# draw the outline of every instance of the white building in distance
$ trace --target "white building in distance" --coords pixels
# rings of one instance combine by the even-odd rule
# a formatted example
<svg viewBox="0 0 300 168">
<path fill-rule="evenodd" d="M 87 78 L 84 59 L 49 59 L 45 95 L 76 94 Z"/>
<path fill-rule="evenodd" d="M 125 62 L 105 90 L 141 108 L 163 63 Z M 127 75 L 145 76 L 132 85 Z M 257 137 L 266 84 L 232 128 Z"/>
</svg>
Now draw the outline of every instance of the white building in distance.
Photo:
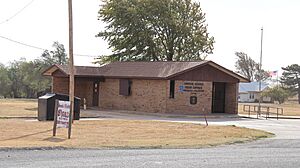
<svg viewBox="0 0 300 168">
<path fill-rule="evenodd" d="M 249 83 L 240 83 L 239 86 L 239 92 L 238 101 L 241 102 L 250 102 L 248 103 L 258 102 L 260 98 L 259 89 L 259 82 L 253 82 Z M 261 85 L 261 90 L 262 92 L 268 89 L 269 89 L 269 85 L 266 83 L 262 82 Z M 271 98 L 269 97 L 263 97 L 262 100 L 264 102 L 271 102 Z"/>
</svg>

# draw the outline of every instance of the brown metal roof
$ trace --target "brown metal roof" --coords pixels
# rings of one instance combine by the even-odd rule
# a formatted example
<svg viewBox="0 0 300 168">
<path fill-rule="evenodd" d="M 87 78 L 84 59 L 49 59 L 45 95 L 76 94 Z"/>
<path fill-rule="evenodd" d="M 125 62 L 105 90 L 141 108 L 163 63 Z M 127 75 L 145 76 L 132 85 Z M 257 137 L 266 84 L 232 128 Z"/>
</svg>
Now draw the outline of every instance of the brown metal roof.
<svg viewBox="0 0 300 168">
<path fill-rule="evenodd" d="M 152 78 L 166 78 L 172 75 L 185 71 L 203 64 L 209 62 L 207 61 L 202 61 L 200 62 L 115 62 L 104 66 L 100 69 L 103 69 L 103 76 L 112 77 L 138 77 L 143 78 L 141 77 Z"/>
<path fill-rule="evenodd" d="M 102 76 L 101 70 L 100 67 L 96 67 L 82 66 L 75 66 L 74 69 L 74 75 L 77 76 Z M 52 76 L 52 73 L 56 71 L 56 70 L 60 70 L 66 76 L 70 75 L 69 74 L 69 69 L 67 65 L 54 65 L 45 70 L 42 74 L 46 76 Z"/>
<path fill-rule="evenodd" d="M 238 79 L 242 82 L 249 82 L 245 78 L 211 61 L 200 61 L 196 62 L 115 62 L 99 67 L 75 66 L 74 71 L 75 76 L 93 76 L 109 78 L 136 78 L 159 79 L 166 79 L 183 73 L 194 69 L 198 67 L 203 66 L 209 64 L 214 67 L 221 70 L 226 73 Z M 44 71 L 43 75 L 51 76 L 53 72 L 57 70 L 61 70 L 64 74 L 69 75 L 69 71 L 67 66 L 61 65 L 53 65 L 53 66 Z"/>
</svg>

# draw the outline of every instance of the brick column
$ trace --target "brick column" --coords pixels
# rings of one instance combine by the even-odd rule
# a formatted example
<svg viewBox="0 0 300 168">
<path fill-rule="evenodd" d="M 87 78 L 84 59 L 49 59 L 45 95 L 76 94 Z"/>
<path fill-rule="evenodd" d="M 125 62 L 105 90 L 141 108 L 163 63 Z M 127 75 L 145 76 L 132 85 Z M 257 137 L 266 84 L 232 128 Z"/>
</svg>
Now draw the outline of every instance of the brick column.
<svg viewBox="0 0 300 168">
<path fill-rule="evenodd" d="M 237 114 L 238 112 L 238 83 L 226 83 L 225 92 L 225 113 L 232 114 Z"/>
</svg>

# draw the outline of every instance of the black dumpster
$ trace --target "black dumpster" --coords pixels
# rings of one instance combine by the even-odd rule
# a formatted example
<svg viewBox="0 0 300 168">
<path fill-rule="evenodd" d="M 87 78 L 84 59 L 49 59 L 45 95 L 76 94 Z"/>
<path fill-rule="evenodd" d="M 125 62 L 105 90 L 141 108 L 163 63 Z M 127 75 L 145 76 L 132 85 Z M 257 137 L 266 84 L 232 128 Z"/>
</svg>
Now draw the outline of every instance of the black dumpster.
<svg viewBox="0 0 300 168">
<path fill-rule="evenodd" d="M 38 120 L 41 121 L 50 120 L 54 120 L 54 114 L 55 102 L 56 98 L 58 100 L 68 101 L 70 96 L 63 94 L 47 93 L 47 94 L 38 98 Z M 80 98 L 76 97 L 74 97 L 74 118 L 75 120 L 79 120 L 80 116 Z"/>
</svg>

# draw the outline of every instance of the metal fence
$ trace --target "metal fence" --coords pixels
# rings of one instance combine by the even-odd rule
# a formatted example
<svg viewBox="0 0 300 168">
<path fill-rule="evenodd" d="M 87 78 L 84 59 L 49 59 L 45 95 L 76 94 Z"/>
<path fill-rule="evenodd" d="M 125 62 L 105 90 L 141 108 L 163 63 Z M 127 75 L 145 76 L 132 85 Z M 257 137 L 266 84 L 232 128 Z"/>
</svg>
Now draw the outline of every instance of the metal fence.
<svg viewBox="0 0 300 168">
<path fill-rule="evenodd" d="M 279 115 L 283 115 L 283 108 L 275 107 L 266 106 L 250 105 L 244 105 L 243 107 L 243 111 L 248 113 L 248 117 L 250 117 L 250 114 L 253 113 L 257 115 L 257 118 L 263 115 L 264 115 L 267 120 L 270 116 L 270 114 L 272 114 L 276 115 L 277 121 L 279 117 Z"/>
</svg>

